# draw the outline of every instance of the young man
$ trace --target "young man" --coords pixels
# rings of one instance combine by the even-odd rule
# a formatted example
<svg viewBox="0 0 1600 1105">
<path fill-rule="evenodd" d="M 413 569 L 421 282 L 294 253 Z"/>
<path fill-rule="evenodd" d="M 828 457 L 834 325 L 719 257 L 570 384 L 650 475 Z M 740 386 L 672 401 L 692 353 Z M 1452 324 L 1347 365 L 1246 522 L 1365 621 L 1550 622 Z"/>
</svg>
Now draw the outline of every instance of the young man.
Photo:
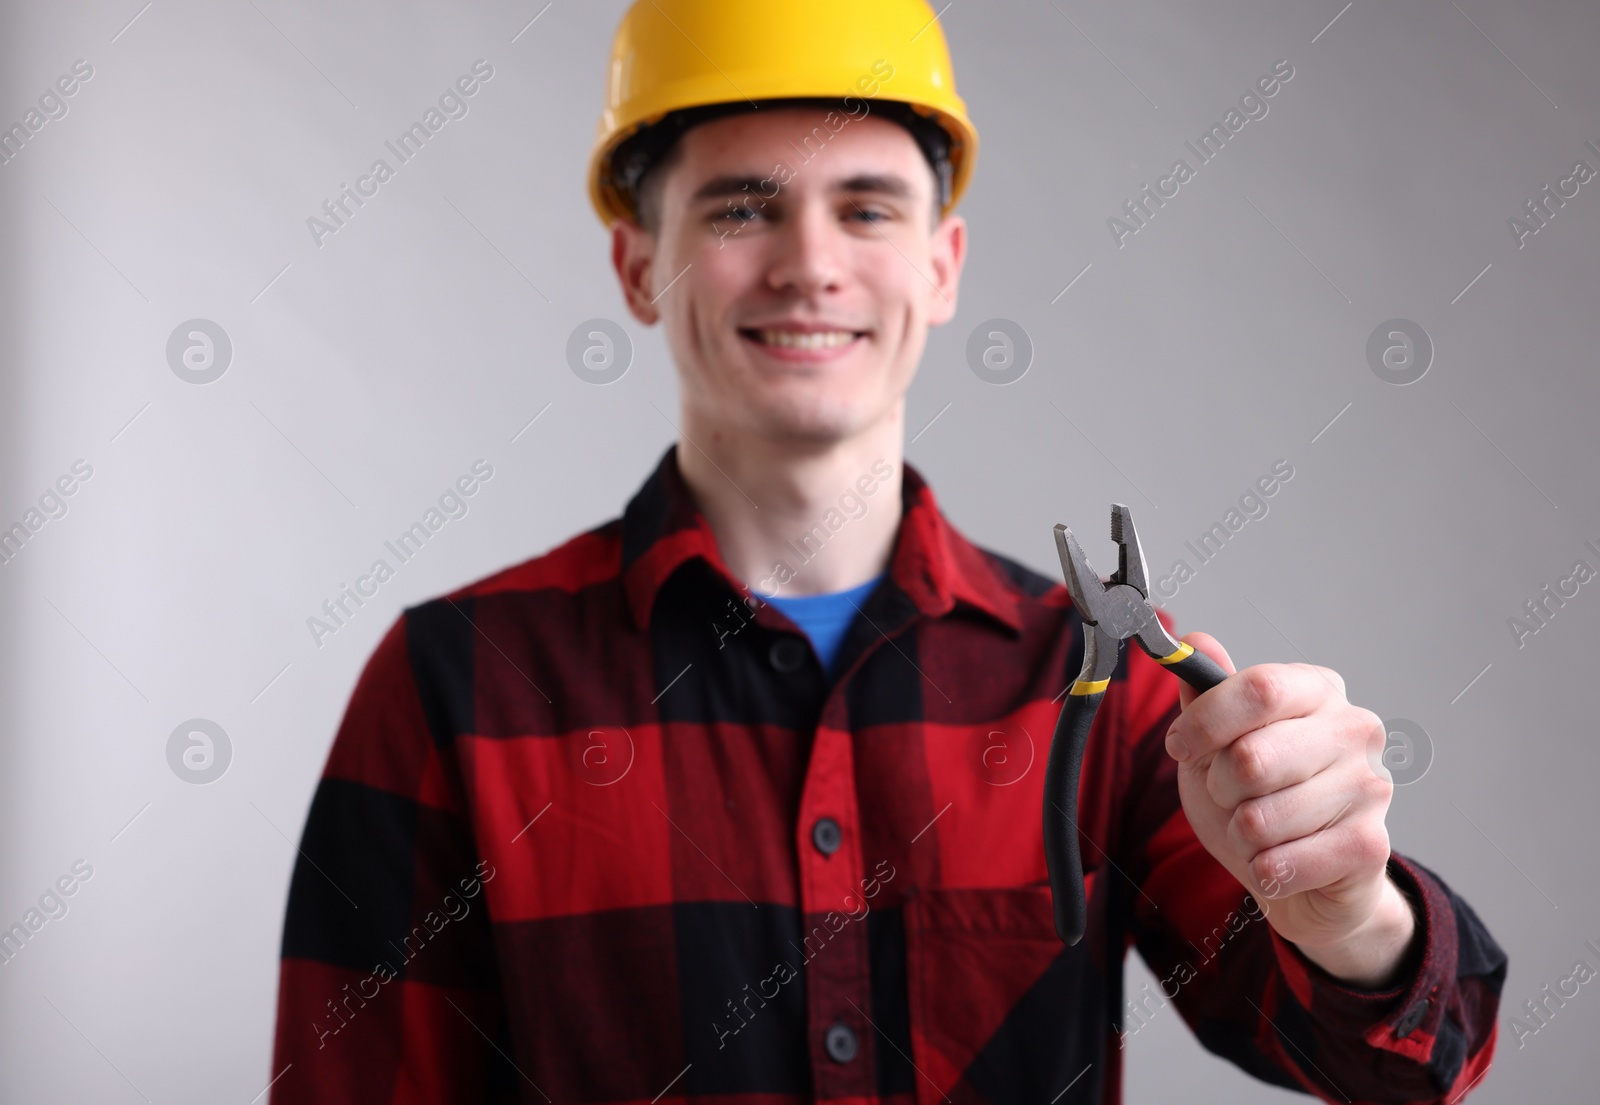
<svg viewBox="0 0 1600 1105">
<path fill-rule="evenodd" d="M 723 1100 L 1118 1102 L 1121 1043 L 1172 1002 L 1206 1046 L 1261 1078 L 1336 1101 L 1453 1102 L 1488 1068 L 1505 957 L 1469 908 L 1427 869 L 1390 851 L 1381 721 L 1347 701 L 1337 672 L 1302 664 L 1252 666 L 1198 698 L 1137 649 L 1127 649 L 1083 763 L 1079 827 L 1089 911 L 1088 936 L 1068 948 L 1055 935 L 1040 825 L 1044 759 L 1063 691 L 1079 670 L 1083 626 L 1061 583 L 970 542 L 943 517 L 929 485 L 903 458 L 904 402 L 930 328 L 953 318 L 968 229 L 951 210 L 972 170 L 976 136 L 955 93 L 941 29 L 924 0 L 641 1 L 619 29 L 591 185 L 627 305 L 641 325 L 662 323 L 682 382 L 678 437 L 620 516 L 530 561 L 404 613 L 378 647 L 355 690 L 312 806 L 285 924 L 274 1100 L 647 1102 L 717 1095 Z M 1131 943 L 1156 973 L 1160 990 L 1123 995 L 1122 964 Z M 1218 642 L 1194 633 L 1186 639 L 1232 670 Z"/>
</svg>

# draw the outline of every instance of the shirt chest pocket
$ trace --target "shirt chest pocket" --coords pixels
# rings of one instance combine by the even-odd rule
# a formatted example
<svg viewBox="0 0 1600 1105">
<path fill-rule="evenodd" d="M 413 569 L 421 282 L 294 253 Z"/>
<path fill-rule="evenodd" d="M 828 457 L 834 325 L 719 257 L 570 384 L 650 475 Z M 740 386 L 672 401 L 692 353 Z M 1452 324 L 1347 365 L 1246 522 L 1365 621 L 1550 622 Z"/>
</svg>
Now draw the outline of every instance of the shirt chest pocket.
<svg viewBox="0 0 1600 1105">
<path fill-rule="evenodd" d="M 1098 1099 L 1100 1077 L 1091 1069 L 1064 1098 L 1061 1091 L 1098 1056 L 1103 1034 L 1098 1019 L 1101 987 L 1088 979 L 1086 944 L 1067 948 L 1055 933 L 1051 893 L 1047 884 L 997 888 L 921 888 L 904 902 L 908 998 L 917 1105 L 971 1105 L 1017 1101 L 1055 1101 L 1055 1105 Z"/>
</svg>

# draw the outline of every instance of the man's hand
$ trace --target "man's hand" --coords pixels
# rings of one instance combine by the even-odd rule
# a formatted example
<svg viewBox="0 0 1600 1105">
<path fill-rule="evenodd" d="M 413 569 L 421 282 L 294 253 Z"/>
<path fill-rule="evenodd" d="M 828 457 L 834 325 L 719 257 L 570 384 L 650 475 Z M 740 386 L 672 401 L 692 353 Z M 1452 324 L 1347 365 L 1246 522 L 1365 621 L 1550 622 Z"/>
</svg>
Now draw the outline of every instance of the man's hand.
<svg viewBox="0 0 1600 1105">
<path fill-rule="evenodd" d="M 1273 928 L 1331 974 L 1355 986 L 1375 989 L 1389 986 L 1416 929 L 1410 904 L 1385 872 L 1391 848 L 1384 820 L 1394 786 L 1381 758 L 1386 739 L 1385 726 L 1375 713 L 1347 702 L 1343 678 L 1330 669 L 1307 664 L 1262 664 L 1237 674 L 1225 650 L 1209 634 L 1191 633 L 1182 640 L 1217 661 L 1231 677 L 1201 696 L 1185 684 L 1180 687 L 1181 714 L 1166 736 L 1166 751 L 1179 761 L 1178 780 L 1182 806 L 1200 842 L 1261 903 Z"/>
</svg>

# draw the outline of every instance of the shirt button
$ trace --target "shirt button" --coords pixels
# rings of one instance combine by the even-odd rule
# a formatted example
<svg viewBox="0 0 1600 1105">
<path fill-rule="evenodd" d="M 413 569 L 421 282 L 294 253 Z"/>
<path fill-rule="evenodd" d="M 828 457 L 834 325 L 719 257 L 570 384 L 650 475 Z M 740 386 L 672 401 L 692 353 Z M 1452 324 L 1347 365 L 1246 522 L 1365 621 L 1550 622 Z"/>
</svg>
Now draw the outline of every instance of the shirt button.
<svg viewBox="0 0 1600 1105">
<path fill-rule="evenodd" d="M 839 822 L 829 817 L 820 818 L 814 823 L 812 837 L 815 846 L 823 855 L 830 855 L 837 851 L 842 842 L 842 834 Z"/>
<path fill-rule="evenodd" d="M 1419 1026 L 1425 1015 L 1429 1004 L 1428 1000 L 1424 999 L 1408 1009 L 1397 1024 L 1394 1033 L 1397 1038 L 1403 1038 L 1407 1036 Z"/>
<path fill-rule="evenodd" d="M 851 1062 L 857 1054 L 858 1044 L 856 1033 L 849 1026 L 842 1023 L 834 1023 L 825 1033 L 825 1048 L 830 1058 L 841 1064 Z"/>
<path fill-rule="evenodd" d="M 773 667 L 778 671 L 786 674 L 798 671 L 806 662 L 807 646 L 797 638 L 790 636 L 785 636 L 774 642 L 769 651 L 769 659 Z"/>
</svg>

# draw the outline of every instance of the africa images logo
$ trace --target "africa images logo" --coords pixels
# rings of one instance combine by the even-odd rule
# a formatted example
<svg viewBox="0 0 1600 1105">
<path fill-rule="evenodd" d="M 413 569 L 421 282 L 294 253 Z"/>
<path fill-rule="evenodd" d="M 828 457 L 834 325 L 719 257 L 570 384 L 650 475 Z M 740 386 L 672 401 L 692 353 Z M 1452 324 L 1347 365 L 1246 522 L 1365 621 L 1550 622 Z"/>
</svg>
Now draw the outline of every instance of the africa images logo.
<svg viewBox="0 0 1600 1105">
<path fill-rule="evenodd" d="M 1200 135 L 1197 143 L 1186 140 L 1185 145 L 1202 167 L 1220 154 L 1230 140 L 1240 134 L 1249 122 L 1265 118 L 1271 108 L 1267 102 L 1295 75 L 1295 70 L 1286 59 L 1279 59 L 1269 73 L 1261 75 L 1238 100 L 1238 107 L 1229 109 L 1222 120 Z M 1156 213 L 1150 208 L 1161 208 L 1197 175 L 1198 167 L 1181 158 L 1174 161 L 1167 175 L 1157 179 L 1153 189 L 1149 183 L 1122 207 L 1126 219 L 1113 216 L 1107 220 L 1108 229 L 1119 248 L 1146 226 Z"/>
<path fill-rule="evenodd" d="M 421 152 L 424 145 L 450 121 L 466 117 L 469 110 L 468 99 L 476 94 L 494 75 L 494 69 L 484 58 L 473 63 L 470 74 L 463 74 L 436 99 L 437 106 L 430 106 L 419 121 L 415 121 L 395 139 L 383 143 L 400 165 L 406 164 Z M 333 199 L 325 201 L 321 209 L 323 217 L 311 216 L 305 222 L 318 248 L 325 246 L 325 239 L 341 230 L 353 216 L 352 203 L 358 209 L 365 206 L 365 199 L 376 197 L 382 185 L 394 178 L 397 168 L 381 157 L 373 162 L 368 173 L 357 177 L 354 187 L 341 182 L 339 191 Z"/>
<path fill-rule="evenodd" d="M 387 943 L 396 953 L 397 964 L 390 964 L 387 950 L 370 973 L 353 984 L 347 983 L 342 988 L 343 994 L 327 1000 L 326 1007 L 330 1015 L 325 1023 L 313 1021 L 312 1025 L 319 1042 L 319 1049 L 327 1046 L 328 1037 L 335 1036 L 351 1023 L 368 1002 L 377 999 L 388 982 L 404 976 L 409 965 L 436 936 L 452 923 L 464 920 L 471 912 L 470 901 L 483 891 L 483 884 L 495 878 L 496 870 L 487 860 L 480 860 L 473 874 L 458 881 L 459 894 L 453 890 L 444 895 L 437 909 L 430 909 L 401 939 L 398 945 L 390 938 Z"/>
</svg>

